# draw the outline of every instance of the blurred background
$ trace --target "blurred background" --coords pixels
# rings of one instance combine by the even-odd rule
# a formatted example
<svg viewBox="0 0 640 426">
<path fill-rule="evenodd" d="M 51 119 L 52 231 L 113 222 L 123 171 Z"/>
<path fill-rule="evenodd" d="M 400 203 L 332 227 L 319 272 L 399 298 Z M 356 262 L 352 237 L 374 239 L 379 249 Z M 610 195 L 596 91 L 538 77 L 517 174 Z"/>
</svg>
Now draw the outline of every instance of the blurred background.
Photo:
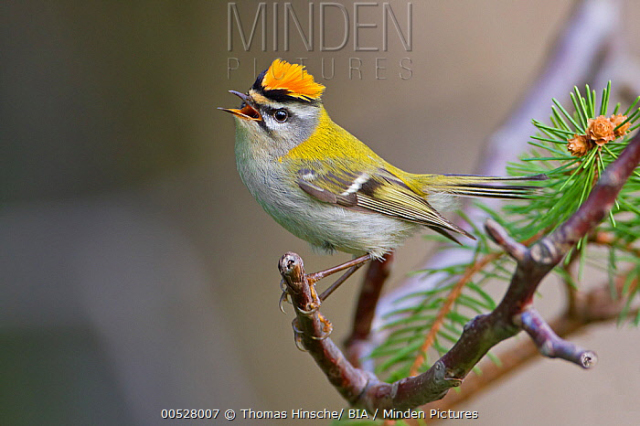
<svg viewBox="0 0 640 426">
<path fill-rule="evenodd" d="M 389 23 L 388 50 L 383 51 L 382 3 L 359 8 L 359 22 L 378 25 L 359 29 L 358 51 L 353 42 L 354 5 L 345 1 L 351 33 L 347 45 L 337 51 L 320 51 L 319 27 L 310 52 L 291 22 L 289 50 L 283 47 L 284 2 L 278 2 L 279 50 L 273 49 L 273 2 L 266 3 L 267 47 L 263 52 L 260 24 L 248 52 L 243 47 L 237 23 L 231 24 L 232 45 L 229 49 L 229 19 L 236 19 L 224 1 L 58 2 L 2 2 L 0 10 L 0 423 L 7 425 L 158 425 L 162 408 L 200 408 L 272 410 L 343 408 L 345 404 L 310 358 L 294 347 L 290 310 L 283 316 L 276 306 L 280 295 L 277 261 L 286 250 L 300 253 L 309 272 L 349 259 L 349 255 L 322 256 L 311 252 L 306 243 L 288 234 L 263 212 L 242 184 L 235 169 L 233 119 L 215 107 L 236 107 L 239 101 L 227 90 L 245 91 L 275 57 L 306 63 L 311 74 L 328 87 L 323 100 L 333 119 L 367 143 L 390 162 L 411 172 L 474 173 L 483 155 L 484 140 L 506 118 L 534 80 L 553 41 L 572 11 L 573 0 L 541 0 L 534 3 L 468 0 L 445 2 L 412 2 L 412 49 L 407 52 L 393 25 Z M 460 409 L 478 410 L 480 418 L 473 424 L 544 424 L 628 424 L 640 414 L 635 396 L 640 392 L 640 367 L 635 359 L 640 347 L 637 331 L 611 325 L 594 327 L 574 340 L 600 354 L 599 366 L 588 373 L 564 362 L 540 359 Z M 323 305 L 323 313 L 334 322 L 334 338 L 340 342 L 347 334 L 359 281 L 355 277 Z M 399 251 L 391 282 L 397 283 L 434 250 L 431 244 L 415 238 Z M 635 55 L 640 54 L 640 5 L 627 0 L 621 30 Z M 325 46 L 339 46 L 344 26 L 338 7 L 326 8 Z M 236 4 L 245 35 L 249 34 L 260 3 L 247 1 Z M 401 29 L 407 29 L 407 1 L 391 1 Z M 292 5 L 306 33 L 309 1 L 293 1 Z M 541 304 L 554 302 L 560 291 L 543 284 Z M 565 99 L 570 87 L 555 96 Z M 314 19 L 317 26 L 319 7 L 316 3 Z"/>
</svg>

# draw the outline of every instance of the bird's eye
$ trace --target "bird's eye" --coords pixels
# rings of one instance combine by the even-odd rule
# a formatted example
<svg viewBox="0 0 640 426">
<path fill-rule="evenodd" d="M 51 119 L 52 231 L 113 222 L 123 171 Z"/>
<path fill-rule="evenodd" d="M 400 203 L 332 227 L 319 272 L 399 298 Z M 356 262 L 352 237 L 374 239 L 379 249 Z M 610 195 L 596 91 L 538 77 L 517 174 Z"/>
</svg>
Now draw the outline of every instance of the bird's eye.
<svg viewBox="0 0 640 426">
<path fill-rule="evenodd" d="M 279 109 L 275 111 L 274 111 L 273 115 L 276 120 L 281 123 L 283 123 L 287 121 L 289 117 L 289 112 L 285 109 Z"/>
</svg>

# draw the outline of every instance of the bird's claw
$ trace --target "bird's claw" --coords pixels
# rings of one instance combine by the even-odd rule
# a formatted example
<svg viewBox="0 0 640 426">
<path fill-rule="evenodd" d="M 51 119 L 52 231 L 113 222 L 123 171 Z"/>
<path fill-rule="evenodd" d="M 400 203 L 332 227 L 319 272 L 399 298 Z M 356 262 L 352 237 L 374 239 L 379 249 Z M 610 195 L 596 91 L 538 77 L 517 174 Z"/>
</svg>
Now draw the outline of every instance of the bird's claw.
<svg viewBox="0 0 640 426">
<path fill-rule="evenodd" d="M 280 284 L 281 284 L 281 288 L 282 292 L 278 303 L 279 308 L 283 314 L 287 314 L 286 313 L 283 306 L 285 302 L 291 304 L 292 304 L 288 290 L 286 286 L 286 284 L 284 284 L 284 280 L 282 280 Z"/>
<path fill-rule="evenodd" d="M 327 339 L 331 334 L 333 330 L 332 323 L 319 313 L 318 319 L 323 325 L 322 334 L 319 336 L 310 335 L 309 337 L 313 340 L 319 341 Z M 302 337 L 306 333 L 298 328 L 298 320 L 296 317 L 292 322 L 292 326 L 294 333 L 294 340 L 297 348 L 304 352 L 308 351 L 304 346 Z"/>
<path fill-rule="evenodd" d="M 309 317 L 311 316 L 319 310 L 320 306 L 320 304 L 311 304 L 311 309 L 307 310 L 305 310 L 297 306 L 295 307 L 296 311 L 305 316 Z"/>
<path fill-rule="evenodd" d="M 297 349 L 301 351 L 302 352 L 308 352 L 308 351 L 304 346 L 302 340 L 302 338 L 303 332 L 297 328 L 297 319 L 293 319 L 295 320 L 292 322 L 292 326 L 294 333 L 294 341 Z"/>
</svg>

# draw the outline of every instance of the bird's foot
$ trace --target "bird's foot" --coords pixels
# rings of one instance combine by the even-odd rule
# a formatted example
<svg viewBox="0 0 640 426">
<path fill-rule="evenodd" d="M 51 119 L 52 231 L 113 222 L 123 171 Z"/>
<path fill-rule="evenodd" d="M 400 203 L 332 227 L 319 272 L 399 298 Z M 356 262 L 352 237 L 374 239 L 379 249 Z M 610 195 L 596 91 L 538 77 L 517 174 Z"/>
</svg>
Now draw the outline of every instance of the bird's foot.
<svg viewBox="0 0 640 426">
<path fill-rule="evenodd" d="M 318 319 L 322 325 L 322 332 L 319 336 L 309 335 L 308 338 L 315 340 L 324 340 L 328 338 L 331 334 L 333 330 L 332 323 L 325 317 L 320 313 L 318 313 Z M 294 333 L 294 340 L 297 348 L 301 351 L 306 352 L 307 350 L 304 346 L 303 341 L 304 331 L 300 330 L 298 326 L 298 320 L 296 317 L 292 322 L 292 326 Z"/>
<path fill-rule="evenodd" d="M 307 275 L 307 278 L 313 290 L 315 287 L 315 283 L 328 276 L 344 270 L 348 270 L 330 286 L 320 295 L 320 302 L 324 301 L 331 294 L 354 273 L 369 260 L 371 260 L 371 254 L 365 254 L 365 255 L 355 258 L 349 261 L 331 268 L 330 268 Z"/>
</svg>

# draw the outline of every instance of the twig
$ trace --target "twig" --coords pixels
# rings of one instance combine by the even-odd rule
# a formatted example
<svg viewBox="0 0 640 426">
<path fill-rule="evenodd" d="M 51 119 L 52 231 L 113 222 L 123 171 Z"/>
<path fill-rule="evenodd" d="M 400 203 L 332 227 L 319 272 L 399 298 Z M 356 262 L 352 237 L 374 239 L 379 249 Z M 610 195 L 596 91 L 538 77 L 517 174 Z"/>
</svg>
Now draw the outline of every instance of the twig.
<svg viewBox="0 0 640 426">
<path fill-rule="evenodd" d="M 459 386 L 468 373 L 493 345 L 516 334 L 523 328 L 533 335 L 543 349 L 549 345 L 559 351 L 545 351 L 549 355 L 559 355 L 575 361 L 575 354 L 589 355 L 571 348 L 552 332 L 540 317 L 532 313 L 531 305 L 533 296 L 542 279 L 557 265 L 571 248 L 603 219 L 613 204 L 619 191 L 640 161 L 640 136 L 636 135 L 618 158 L 607 168 L 587 199 L 571 217 L 554 231 L 529 248 L 515 241 L 495 222 L 487 221 L 486 228 L 492 238 L 503 247 L 518 263 L 507 291 L 499 305 L 489 314 L 476 317 L 466 325 L 458 342 L 428 370 L 419 376 L 406 378 L 392 384 L 381 382 L 369 372 L 353 367 L 328 337 L 329 322 L 319 313 L 320 301 L 304 273 L 302 259 L 294 253 L 285 254 L 278 265 L 296 310 L 297 322 L 294 326 L 297 338 L 313 357 L 332 383 L 350 403 L 373 412 L 378 409 L 404 409 L 416 407 L 443 397 L 451 387 Z M 590 363 L 582 362 L 585 367 Z"/>
<path fill-rule="evenodd" d="M 452 306 L 459 297 L 465 287 L 476 273 L 480 272 L 483 268 L 503 256 L 505 252 L 496 252 L 484 256 L 467 267 L 466 271 L 456 283 L 449 293 L 445 301 L 439 310 L 437 315 L 422 345 L 419 350 L 416 358 L 410 369 L 409 376 L 413 376 L 417 374 L 419 368 L 424 363 L 427 352 L 435 340 L 436 336 Z M 495 231 L 501 235 L 495 235 L 503 244 L 511 246 L 509 253 L 513 256 L 523 256 L 527 245 L 541 237 L 541 233 L 527 239 L 521 243 L 516 242 L 512 240 L 505 234 L 499 231 Z"/>
<path fill-rule="evenodd" d="M 503 255 L 504 254 L 499 252 L 486 255 L 479 260 L 468 267 L 465 273 L 456 283 L 449 293 L 444 303 L 440 308 L 434 321 L 418 352 L 418 355 L 414 361 L 410 369 L 409 376 L 415 376 L 425 360 L 427 352 L 435 340 L 436 336 L 452 306 L 459 297 L 462 291 L 472 277 L 483 268 Z"/>
<path fill-rule="evenodd" d="M 327 320 L 322 317 L 318 310 L 320 301 L 316 293 L 310 285 L 305 273 L 302 259 L 296 253 L 286 253 L 280 260 L 278 267 L 282 276 L 286 283 L 293 304 L 296 310 L 296 339 L 300 339 L 302 345 L 311 354 L 330 381 L 347 401 L 355 401 L 366 387 L 370 379 L 364 371 L 354 368 L 345 358 L 337 346 L 327 336 Z"/>
<path fill-rule="evenodd" d="M 362 362 L 364 352 L 368 350 L 368 339 L 380 294 L 383 286 L 390 274 L 392 265 L 395 257 L 394 252 L 390 252 L 385 255 L 383 259 L 371 261 L 368 268 L 362 283 L 353 321 L 353 326 L 351 335 L 345 341 L 345 349 L 348 358 L 353 365 L 371 371 L 373 370 L 373 364 L 372 360 L 366 364 Z"/>
<path fill-rule="evenodd" d="M 516 345 L 498 356 L 501 362 L 499 366 L 488 360 L 480 363 L 482 374 L 467 377 L 463 383 L 460 392 L 450 392 L 444 399 L 429 404 L 422 409 L 426 410 L 431 409 L 447 410 L 467 400 L 511 373 L 539 355 L 538 348 L 529 340 L 522 340 Z M 565 313 L 553 321 L 549 325 L 559 337 L 564 338 L 579 332 L 592 324 L 611 321 L 618 319 L 627 300 L 626 296 L 612 300 L 608 281 L 576 298 L 576 305 L 574 309 L 567 309 Z M 616 287 L 619 293 L 624 283 L 624 273 L 617 280 Z M 630 318 L 637 315 L 637 308 L 626 315 Z"/>
<path fill-rule="evenodd" d="M 591 368 L 597 361 L 597 357 L 594 352 L 580 348 L 574 344 L 560 338 L 533 307 L 529 307 L 520 314 L 518 320 L 522 329 L 530 335 L 541 354 L 547 357 L 554 358 L 561 358 L 585 368 Z"/>
</svg>

